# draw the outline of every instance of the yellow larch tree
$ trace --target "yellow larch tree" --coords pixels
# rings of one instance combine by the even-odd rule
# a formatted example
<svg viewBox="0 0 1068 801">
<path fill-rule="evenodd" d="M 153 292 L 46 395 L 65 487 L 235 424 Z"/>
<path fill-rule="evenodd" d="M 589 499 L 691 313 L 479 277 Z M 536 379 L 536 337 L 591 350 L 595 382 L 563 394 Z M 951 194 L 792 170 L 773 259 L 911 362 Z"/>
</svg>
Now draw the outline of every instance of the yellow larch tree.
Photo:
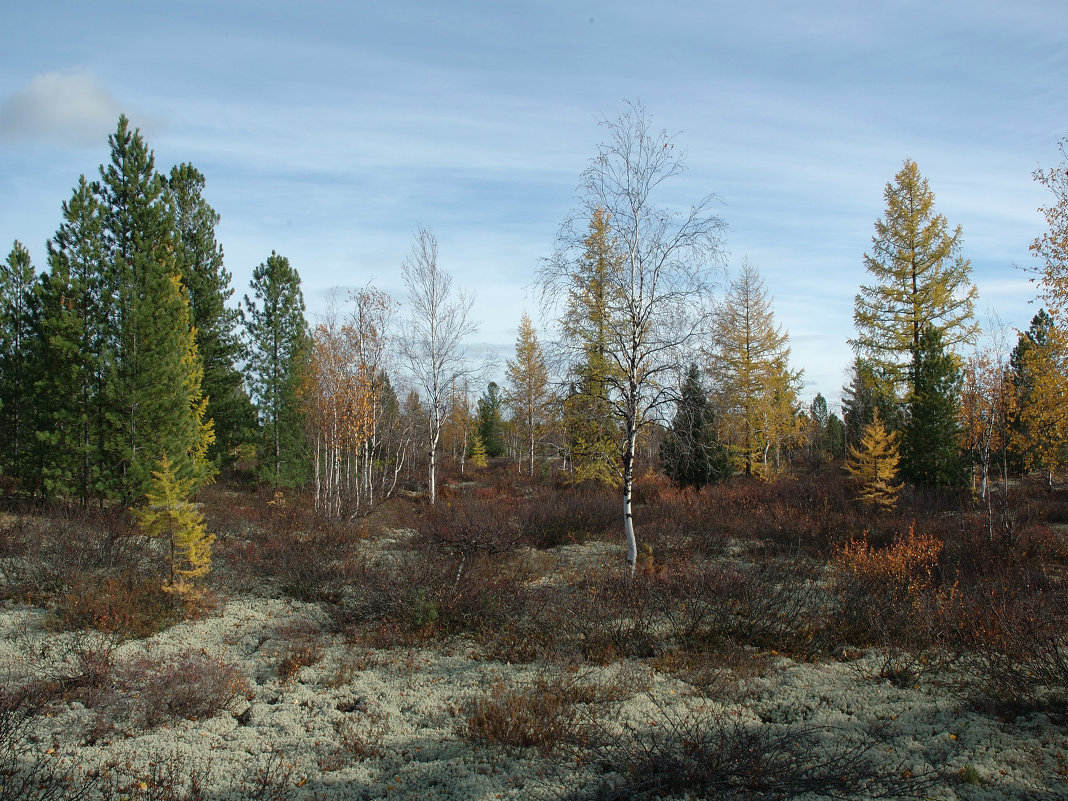
<svg viewBox="0 0 1068 801">
<path fill-rule="evenodd" d="M 207 532 L 201 513 L 188 498 L 196 482 L 195 478 L 180 478 L 168 456 L 164 454 L 159 460 L 157 469 L 153 471 L 145 505 L 136 511 L 139 526 L 147 536 L 166 540 L 169 545 L 169 578 L 165 588 L 187 602 L 194 600 L 199 594 L 193 581 L 209 573 L 211 566 L 211 547 L 216 537 Z"/>
<path fill-rule="evenodd" d="M 876 411 L 871 422 L 864 429 L 859 447 L 850 446 L 845 468 L 858 484 L 858 498 L 885 510 L 892 509 L 896 504 L 901 484 L 895 480 L 900 459 L 896 434 L 887 432 Z"/>
</svg>

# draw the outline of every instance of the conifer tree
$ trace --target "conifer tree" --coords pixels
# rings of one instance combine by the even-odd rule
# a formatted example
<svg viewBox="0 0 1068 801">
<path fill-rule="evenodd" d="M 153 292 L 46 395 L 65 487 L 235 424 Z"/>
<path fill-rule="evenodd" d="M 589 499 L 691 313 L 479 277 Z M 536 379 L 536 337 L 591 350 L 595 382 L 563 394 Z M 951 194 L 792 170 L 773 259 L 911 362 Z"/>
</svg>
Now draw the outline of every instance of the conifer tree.
<svg viewBox="0 0 1068 801">
<path fill-rule="evenodd" d="M 495 458 L 502 456 L 505 450 L 502 438 L 502 430 L 503 424 L 501 412 L 502 405 L 498 383 L 490 381 L 484 394 L 479 397 L 476 405 L 477 421 L 477 432 L 488 457 Z"/>
<path fill-rule="evenodd" d="M 562 321 L 565 336 L 574 342 L 581 359 L 572 369 L 574 379 L 564 403 L 564 423 L 568 440 L 568 453 L 575 482 L 592 481 L 614 486 L 619 484 L 619 459 L 618 434 L 608 396 L 608 380 L 614 369 L 609 356 L 610 308 L 615 302 L 616 282 L 612 275 L 621 268 L 621 259 L 611 232 L 608 214 L 599 205 L 592 211 L 582 254 L 568 280 L 565 311 Z"/>
<path fill-rule="evenodd" d="M 303 483 L 308 471 L 308 460 L 303 452 L 300 406 L 298 392 L 309 354 L 310 336 L 304 314 L 305 308 L 299 275 L 286 258 L 272 251 L 271 257 L 254 269 L 251 284 L 252 298 L 246 295 L 244 301 L 249 349 L 249 380 L 258 409 L 261 429 L 260 472 L 265 480 L 275 485 L 288 486 Z"/>
<path fill-rule="evenodd" d="M 660 454 L 664 472 L 678 485 L 698 488 L 726 477 L 730 474 L 730 462 L 727 449 L 717 441 L 714 422 L 714 412 L 701 383 L 699 370 L 696 364 L 691 364 L 685 378 L 673 421 L 661 445 Z"/>
<path fill-rule="evenodd" d="M 35 391 L 43 410 L 37 436 L 48 453 L 42 468 L 45 491 L 49 493 L 79 498 L 84 503 L 101 491 L 102 444 L 106 410 L 104 390 L 105 373 L 112 368 L 113 342 L 107 324 L 111 299 L 104 291 L 101 211 L 95 188 L 82 175 L 69 201 L 62 205 L 64 220 L 48 244 L 49 271 L 42 279 L 40 332 L 43 369 Z"/>
<path fill-rule="evenodd" d="M 126 117 L 121 115 L 116 132 L 109 139 L 111 154 L 109 165 L 101 166 L 100 199 L 103 221 L 105 291 L 113 300 L 108 323 L 114 333 L 114 369 L 109 371 L 104 390 L 108 403 L 107 425 L 110 429 L 104 443 L 105 473 L 120 479 L 112 491 L 128 502 L 144 494 L 151 479 L 151 471 L 163 453 L 168 453 L 178 477 L 200 484 L 210 479 L 212 473 L 206 454 L 214 435 L 201 388 L 202 368 L 196 349 L 187 293 L 181 284 L 175 254 L 174 221 L 166 201 L 163 178 L 155 172 L 153 155 L 138 130 L 131 131 Z"/>
<path fill-rule="evenodd" d="M 0 263 L 0 473 L 19 481 L 30 477 L 28 460 L 34 439 L 33 400 L 33 350 L 35 339 L 37 277 L 28 251 L 21 242 L 15 241 L 5 262 Z"/>
<path fill-rule="evenodd" d="M 756 267 L 746 260 L 737 278 L 730 285 L 715 320 L 709 357 L 709 372 L 713 380 L 721 423 L 729 433 L 729 442 L 746 476 L 768 473 L 771 449 L 778 450 L 796 429 L 796 389 L 801 373 L 789 370 L 788 335 L 775 324 L 771 303 Z"/>
<path fill-rule="evenodd" d="M 850 381 L 843 389 L 842 405 L 844 420 L 844 439 L 847 444 L 859 442 L 865 428 L 873 421 L 876 412 L 885 426 L 894 431 L 899 430 L 903 421 L 901 404 L 895 393 L 894 382 L 884 368 L 864 358 L 856 357 L 850 369 Z"/>
<path fill-rule="evenodd" d="M 864 256 L 865 266 L 874 283 L 862 286 L 855 300 L 854 320 L 858 337 L 850 342 L 858 354 L 889 372 L 896 385 L 907 383 L 911 392 L 916 392 L 916 376 L 906 374 L 925 328 L 932 327 L 941 337 L 945 347 L 951 351 L 962 343 L 972 341 L 978 329 L 972 315 L 976 289 L 970 282 L 970 262 L 961 255 L 962 230 L 959 226 L 951 232 L 945 217 L 934 212 L 934 196 L 914 161 L 907 160 L 884 191 L 887 206 L 882 218 L 876 220 L 872 252 Z"/>
<path fill-rule="evenodd" d="M 896 434 L 886 431 L 876 409 L 871 420 L 864 428 L 858 445 L 850 446 L 845 469 L 857 481 L 859 498 L 884 510 L 892 509 L 896 504 L 901 485 L 895 480 L 900 459 Z"/>
<path fill-rule="evenodd" d="M 167 541 L 169 548 L 169 578 L 165 588 L 187 602 L 195 601 L 197 594 L 194 581 L 210 572 L 211 566 L 211 547 L 216 537 L 207 532 L 201 513 L 189 499 L 195 483 L 194 479 L 183 479 L 178 476 L 172 463 L 164 452 L 152 476 L 144 506 L 136 511 L 139 525 L 146 535 Z"/>
<path fill-rule="evenodd" d="M 1014 399 L 1014 411 L 1010 424 L 1010 442 L 1018 467 L 1024 470 L 1043 469 L 1051 486 L 1053 472 L 1068 462 L 1068 339 L 1048 314 L 1042 310 L 1034 317 L 1028 331 L 1021 334 L 1010 360 Z"/>
<path fill-rule="evenodd" d="M 231 461 L 237 446 L 249 438 L 255 426 L 255 413 L 236 365 L 244 359 L 244 349 L 239 334 L 240 310 L 226 306 L 233 293 L 230 271 L 225 270 L 222 247 L 215 241 L 215 230 L 221 217 L 203 198 L 205 178 L 193 165 L 186 163 L 172 168 L 166 183 L 166 196 L 174 219 L 177 266 L 185 289 L 188 293 L 197 349 L 204 367 L 203 392 L 208 401 L 206 414 L 212 419 L 216 440 L 209 452 L 209 458 L 217 464 Z"/>
<path fill-rule="evenodd" d="M 515 360 L 507 360 L 507 375 L 510 389 L 506 396 L 507 404 L 512 407 L 514 420 L 519 424 L 520 432 L 526 446 L 530 474 L 534 475 L 538 436 L 545 423 L 551 399 L 548 388 L 549 377 L 544 355 L 532 323 L 528 315 L 524 313 L 521 318 L 515 348 Z"/>
<path fill-rule="evenodd" d="M 481 469 L 487 467 L 487 452 L 482 440 L 481 436 L 477 430 L 471 438 L 470 452 L 468 459 L 472 467 Z"/>
<path fill-rule="evenodd" d="M 917 486 L 960 486 L 964 479 L 964 465 L 961 455 L 961 433 L 959 423 L 959 407 L 962 376 L 955 359 L 946 352 L 939 330 L 927 325 L 922 334 L 911 371 L 916 386 L 906 401 L 907 414 L 902 437 L 902 475 Z"/>
</svg>

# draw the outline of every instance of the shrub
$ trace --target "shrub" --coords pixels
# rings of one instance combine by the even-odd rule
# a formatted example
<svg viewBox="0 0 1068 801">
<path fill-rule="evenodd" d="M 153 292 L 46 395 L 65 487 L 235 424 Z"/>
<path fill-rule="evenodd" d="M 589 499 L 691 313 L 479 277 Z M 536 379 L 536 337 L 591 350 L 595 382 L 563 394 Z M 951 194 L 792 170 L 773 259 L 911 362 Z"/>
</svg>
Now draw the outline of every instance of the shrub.
<svg viewBox="0 0 1068 801">
<path fill-rule="evenodd" d="M 524 501 L 518 508 L 519 527 L 524 542 L 536 548 L 550 548 L 582 541 L 622 528 L 622 506 L 618 493 L 598 487 L 577 487 L 538 492 Z"/>
<path fill-rule="evenodd" d="M 580 713 L 567 684 L 558 677 L 541 676 L 529 687 L 512 687 L 499 682 L 491 686 L 488 692 L 471 703 L 460 727 L 460 734 L 465 740 L 507 748 L 535 748 L 546 757 L 566 745 L 581 742 Z"/>
<path fill-rule="evenodd" d="M 886 738 L 881 731 L 863 733 L 807 723 L 789 726 L 754 725 L 721 707 L 703 703 L 677 713 L 654 700 L 655 714 L 647 725 L 624 724 L 621 731 L 601 725 L 591 728 L 581 754 L 591 774 L 591 783 L 564 796 L 573 801 L 613 801 L 683 797 L 750 799 L 784 799 L 811 794 L 839 798 L 857 798 L 874 789 L 882 797 L 917 796 L 933 782 L 931 777 L 904 776 L 892 767 L 881 767 L 878 753 Z"/>
<path fill-rule="evenodd" d="M 108 577 L 95 582 L 89 577 L 76 577 L 68 589 L 60 594 L 55 603 L 53 625 L 60 630 L 92 629 L 117 635 L 125 639 L 147 637 L 164 630 L 181 619 L 181 609 L 159 581 L 128 574 L 115 578 Z"/>
<path fill-rule="evenodd" d="M 898 537 L 890 546 L 881 549 L 873 548 L 864 538 L 851 541 L 838 551 L 834 563 L 833 587 L 837 600 L 834 617 L 837 634 L 853 644 L 881 646 L 884 659 L 879 674 L 900 684 L 911 684 L 921 673 L 938 664 L 943 645 L 942 622 L 946 604 L 952 595 L 952 588 L 944 590 L 939 584 L 937 574 L 943 543 L 929 535 L 917 534 L 914 525 L 905 536 Z"/>
<path fill-rule="evenodd" d="M 194 651 L 188 651 L 169 658 L 165 662 L 140 659 L 124 664 L 119 670 L 119 684 L 124 696 L 134 699 L 126 712 L 142 726 L 151 727 L 173 719 L 204 720 L 224 711 L 229 711 L 238 699 L 251 696 L 248 683 L 235 666 L 223 660 Z"/>
</svg>

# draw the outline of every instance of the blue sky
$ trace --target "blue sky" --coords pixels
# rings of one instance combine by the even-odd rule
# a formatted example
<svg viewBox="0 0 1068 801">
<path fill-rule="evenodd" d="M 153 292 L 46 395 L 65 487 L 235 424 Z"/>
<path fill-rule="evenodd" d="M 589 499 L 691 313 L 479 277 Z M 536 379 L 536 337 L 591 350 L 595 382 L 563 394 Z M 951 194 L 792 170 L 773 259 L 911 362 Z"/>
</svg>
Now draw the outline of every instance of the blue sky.
<svg viewBox="0 0 1068 801">
<path fill-rule="evenodd" d="M 1030 173 L 1057 160 L 1056 140 L 1068 133 L 1068 9 L 1061 0 L 1001 2 L 560 2 L 157 2 L 9 3 L 0 16 L 6 34 L 0 82 L 0 248 L 23 240 L 39 268 L 45 267 L 45 245 L 80 174 L 95 177 L 120 110 L 142 129 L 162 171 L 187 160 L 206 174 L 206 197 L 223 217 L 217 232 L 240 298 L 254 267 L 276 249 L 301 272 L 310 313 L 322 311 L 330 288 L 375 285 L 400 296 L 399 268 L 419 227 L 431 228 L 440 242 L 440 264 L 477 297 L 478 343 L 510 354 L 521 311 L 538 312 L 529 284 L 540 259 L 550 255 L 558 226 L 573 207 L 579 175 L 605 134 L 596 121 L 616 115 L 624 100 L 639 100 L 686 152 L 688 168 L 665 200 L 682 204 L 714 192 L 727 225 L 728 265 L 736 269 L 744 256 L 758 266 L 774 299 L 776 317 L 790 334 L 794 367 L 805 369 L 805 398 L 820 392 L 836 403 L 851 355 L 853 297 L 866 276 L 861 262 L 884 204 L 883 189 L 907 157 L 916 160 L 951 225 L 962 225 L 983 314 L 992 308 L 1011 326 L 1025 327 L 1035 311 L 1027 276 L 1011 266 L 1029 264 L 1028 244 L 1043 228 L 1037 208 L 1047 200 Z"/>
</svg>

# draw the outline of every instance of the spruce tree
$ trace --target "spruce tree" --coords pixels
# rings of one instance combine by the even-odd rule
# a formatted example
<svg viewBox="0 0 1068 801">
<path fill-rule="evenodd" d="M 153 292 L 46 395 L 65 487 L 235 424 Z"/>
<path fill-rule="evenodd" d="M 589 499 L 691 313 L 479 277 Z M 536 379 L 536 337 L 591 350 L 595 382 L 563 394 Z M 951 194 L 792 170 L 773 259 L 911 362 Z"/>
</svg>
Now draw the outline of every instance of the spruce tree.
<svg viewBox="0 0 1068 801">
<path fill-rule="evenodd" d="M 37 277 L 28 251 L 21 242 L 15 241 L 6 261 L 0 264 L 0 472 L 18 483 L 30 477 L 29 458 L 34 436 L 33 371 L 37 297 Z"/>
<path fill-rule="evenodd" d="M 659 451 L 664 471 L 677 485 L 697 488 L 727 477 L 730 473 L 730 463 L 727 449 L 716 440 L 713 410 L 700 380 L 700 374 L 696 364 L 691 364 L 683 384 L 675 416 Z"/>
<path fill-rule="evenodd" d="M 108 408 L 103 467 L 114 477 L 110 491 L 128 502 L 146 493 L 153 468 L 164 453 L 168 454 L 180 479 L 202 484 L 212 476 L 206 454 L 214 436 L 201 389 L 202 369 L 195 345 L 187 293 L 181 284 L 176 256 L 174 221 L 166 201 L 163 179 L 155 172 L 154 157 L 138 130 L 131 131 L 127 118 L 121 115 L 116 132 L 109 139 L 111 154 L 109 165 L 101 166 L 100 199 L 103 216 L 105 290 L 113 299 L 109 324 L 114 334 L 114 369 L 109 372 L 104 390 Z"/>
<path fill-rule="evenodd" d="M 484 447 L 486 456 L 496 458 L 504 454 L 505 448 L 502 436 L 502 430 L 501 401 L 498 384 L 492 381 L 488 384 L 486 392 L 477 400 L 477 432 Z"/>
<path fill-rule="evenodd" d="M 216 439 L 208 455 L 217 464 L 232 461 L 237 447 L 250 436 L 255 426 L 255 414 L 241 374 L 236 365 L 245 359 L 244 348 L 239 334 L 240 310 L 226 306 L 232 295 L 231 273 L 224 268 L 223 249 L 215 240 L 215 230 L 221 216 L 204 200 L 205 177 L 192 165 L 188 163 L 173 167 L 166 183 L 166 192 L 170 210 L 174 218 L 177 264 L 184 288 L 188 293 L 197 349 L 204 367 L 203 392 L 208 401 L 207 414 L 213 422 Z"/>
<path fill-rule="evenodd" d="M 248 370 L 250 383 L 259 413 L 261 429 L 259 456 L 260 472 L 263 479 L 277 486 L 291 486 L 303 483 L 307 476 L 309 464 L 302 444 L 302 425 L 298 392 L 309 350 L 310 336 L 304 314 L 305 308 L 299 275 L 286 258 L 272 251 L 271 257 L 254 269 L 251 283 L 252 297 L 244 296 L 249 353 Z"/>
<path fill-rule="evenodd" d="M 902 475 L 916 486 L 962 486 L 965 476 L 965 464 L 961 453 L 958 415 L 962 376 L 954 358 L 946 352 L 940 332 L 932 326 L 927 326 L 921 335 L 911 370 L 915 388 L 906 401 L 907 414 L 902 437 Z"/>
<path fill-rule="evenodd" d="M 101 212 L 95 189 L 82 175 L 69 201 L 62 206 L 64 220 L 48 244 L 49 272 L 42 277 L 40 332 L 43 368 L 35 391 L 43 411 L 37 436 L 47 452 L 41 471 L 45 490 L 52 494 L 79 498 L 84 504 L 101 490 L 102 438 L 104 431 L 105 398 L 103 389 L 106 371 L 112 367 L 112 343 L 107 326 L 110 297 L 103 293 Z"/>
</svg>

